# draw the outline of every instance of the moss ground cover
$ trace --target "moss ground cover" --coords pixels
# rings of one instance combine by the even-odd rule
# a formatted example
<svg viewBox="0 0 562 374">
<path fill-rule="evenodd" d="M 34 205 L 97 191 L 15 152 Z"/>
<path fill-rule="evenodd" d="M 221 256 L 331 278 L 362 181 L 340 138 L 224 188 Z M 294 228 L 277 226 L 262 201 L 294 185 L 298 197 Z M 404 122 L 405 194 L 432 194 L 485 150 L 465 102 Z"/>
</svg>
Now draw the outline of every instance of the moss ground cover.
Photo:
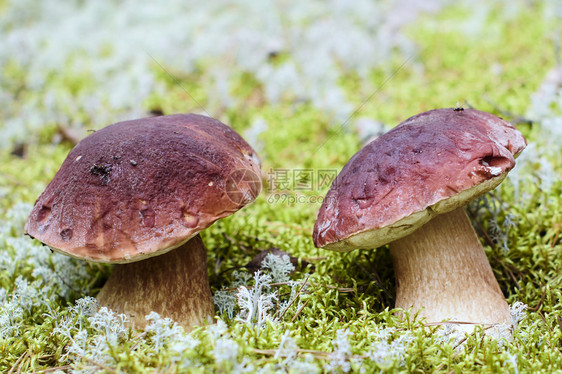
<svg viewBox="0 0 562 374">
<path fill-rule="evenodd" d="M 106 265 L 83 263 L 54 253 L 23 236 L 23 224 L 32 204 L 72 147 L 61 132 L 61 124 L 75 124 L 76 118 L 65 118 L 65 113 L 80 113 L 83 126 L 73 127 L 80 131 L 105 125 L 100 117 L 88 117 L 88 110 L 63 111 L 60 118 L 28 131 L 25 137 L 3 142 L 0 157 L 0 364 L 0 372 L 167 372 L 302 372 L 394 371 L 409 372 L 553 372 L 562 370 L 562 76 L 552 73 L 560 61 L 560 33 L 556 2 L 477 2 L 477 7 L 463 3 L 441 4 L 399 28 L 405 42 L 395 42 L 380 63 L 364 71 L 339 56 L 334 60 L 338 92 L 349 109 L 341 113 L 321 105 L 330 95 L 278 89 L 281 97 L 275 100 L 274 88 L 261 71 L 238 69 L 239 62 L 219 67 L 233 69 L 223 83 L 212 56 L 196 61 L 193 69 L 182 70 L 163 61 L 150 65 L 156 89 L 142 98 L 141 110 L 168 113 L 203 110 L 231 125 L 258 148 L 263 164 L 265 188 L 254 204 L 214 225 L 202 235 L 208 249 L 208 270 L 217 308 L 217 323 L 186 334 L 171 322 L 153 314 L 146 332 L 128 330 L 121 317 L 96 305 L 93 299 L 112 269 Z M 412 314 L 403 320 L 394 315 L 394 282 L 391 259 L 386 248 L 343 254 L 315 249 L 310 238 L 317 210 L 333 176 L 362 145 L 361 131 L 387 129 L 416 113 L 438 107 L 456 106 L 457 101 L 514 121 L 530 143 L 518 160 L 518 165 L 499 189 L 472 204 L 468 210 L 517 323 L 511 342 L 480 329 L 465 338 L 439 325 L 427 327 Z M 34 93 L 23 68 L 12 62 L 2 65 L 4 91 L 28 104 Z M 67 76 L 50 78 L 59 98 L 73 91 L 78 97 L 96 81 L 70 70 Z M 276 247 L 297 258 L 296 269 L 285 258 L 273 258 L 255 275 L 245 267 L 258 252 Z M 292 61 L 297 49 L 272 55 L 267 64 L 281 68 Z M 9 134 L 10 118 L 19 110 L 10 106 L 3 115 L 3 134 Z M 11 2 L 0 2 L 0 12 L 8 12 Z M 111 99 L 98 105 L 113 110 Z M 315 23 L 293 16 L 307 27 Z M 408 9 L 387 11 L 389 16 Z M 2 25 L 6 33 L 14 26 Z M 314 79 L 302 83 L 314 86 Z"/>
</svg>

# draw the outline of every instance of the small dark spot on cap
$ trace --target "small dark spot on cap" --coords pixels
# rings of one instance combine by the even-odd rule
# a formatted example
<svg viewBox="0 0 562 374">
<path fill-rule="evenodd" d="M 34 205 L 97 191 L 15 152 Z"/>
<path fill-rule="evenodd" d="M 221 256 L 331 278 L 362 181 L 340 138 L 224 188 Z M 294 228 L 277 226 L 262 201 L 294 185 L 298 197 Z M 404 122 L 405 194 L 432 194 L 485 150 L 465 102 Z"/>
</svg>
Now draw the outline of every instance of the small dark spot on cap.
<svg viewBox="0 0 562 374">
<path fill-rule="evenodd" d="M 112 156 L 113 160 L 119 160 L 121 157 L 122 156 Z"/>
<path fill-rule="evenodd" d="M 108 183 L 109 179 L 109 175 L 111 171 L 112 167 L 112 165 L 107 163 L 103 164 L 95 164 L 91 167 L 89 171 L 93 175 L 99 176 L 102 182 L 102 185 L 106 185 Z"/>
<path fill-rule="evenodd" d="M 59 235 L 60 235 L 62 239 L 66 241 L 71 239 L 73 234 L 73 233 L 72 229 L 68 228 L 61 231 L 60 231 Z"/>
<path fill-rule="evenodd" d="M 94 175 L 105 176 L 110 173 L 112 166 L 111 164 L 94 164 L 90 169 L 90 173 Z"/>
</svg>

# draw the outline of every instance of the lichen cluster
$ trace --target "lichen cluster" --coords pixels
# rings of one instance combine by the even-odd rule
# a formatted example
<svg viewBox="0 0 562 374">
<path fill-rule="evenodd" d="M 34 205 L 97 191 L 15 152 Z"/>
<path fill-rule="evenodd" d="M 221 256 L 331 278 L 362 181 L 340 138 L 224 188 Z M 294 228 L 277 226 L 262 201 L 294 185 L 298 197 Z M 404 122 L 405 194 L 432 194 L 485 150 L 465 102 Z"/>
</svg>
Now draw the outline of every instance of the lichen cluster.
<svg viewBox="0 0 562 374">
<path fill-rule="evenodd" d="M 560 52 L 562 8 L 557 1 L 426 1 L 422 7 L 415 1 L 300 2 L 282 1 L 267 5 L 251 1 L 199 2 L 171 1 L 166 5 L 142 6 L 137 2 L 95 1 L 5 1 L 0 1 L 0 29 L 3 36 L 0 60 L 0 226 L 0 372 L 246 372 L 553 372 L 562 370 L 562 59 Z M 122 119 L 159 113 L 196 112 L 210 115 L 231 125 L 251 143 L 261 156 L 266 187 L 255 203 L 212 226 L 201 235 L 208 250 L 208 270 L 217 312 L 215 325 L 199 327 L 189 335 L 171 321 L 150 313 L 146 331 L 130 330 L 123 317 L 97 305 L 94 298 L 111 271 L 110 266 L 83 262 L 57 254 L 23 235 L 23 225 L 33 203 L 70 151 L 74 133 L 81 135 Z M 404 321 L 394 313 L 394 278 L 388 248 L 342 254 L 315 249 L 310 236 L 318 209 L 331 179 L 368 138 L 392 127 L 412 115 L 434 108 L 455 106 L 457 102 L 499 115 L 515 124 L 529 142 L 509 177 L 497 190 L 472 203 L 468 210 L 508 303 L 516 326 L 511 342 L 499 331 L 479 329 L 465 337 L 447 326 L 429 326 L 406 311 Z M 294 258 L 269 256 L 258 271 L 249 265 L 256 254 L 277 247 Z"/>
</svg>

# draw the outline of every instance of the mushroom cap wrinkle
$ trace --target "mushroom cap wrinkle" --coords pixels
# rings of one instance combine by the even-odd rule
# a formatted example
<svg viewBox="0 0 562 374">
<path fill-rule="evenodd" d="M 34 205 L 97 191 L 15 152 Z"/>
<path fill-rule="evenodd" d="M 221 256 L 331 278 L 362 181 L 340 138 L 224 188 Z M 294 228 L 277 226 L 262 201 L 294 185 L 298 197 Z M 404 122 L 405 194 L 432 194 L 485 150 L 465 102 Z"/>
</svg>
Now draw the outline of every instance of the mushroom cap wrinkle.
<svg viewBox="0 0 562 374">
<path fill-rule="evenodd" d="M 333 183 L 323 202 L 314 228 L 313 239 L 316 246 L 338 251 L 375 248 L 410 234 L 438 214 L 449 212 L 462 206 L 500 184 L 515 164 L 514 158 L 525 148 L 526 142 L 522 134 L 507 122 L 491 114 L 472 109 L 456 110 L 451 108 L 428 111 L 409 118 L 393 129 L 368 144 L 351 158 Z"/>
<path fill-rule="evenodd" d="M 54 178 L 37 200 L 25 226 L 26 232 L 58 252 L 89 261 L 127 263 L 162 254 L 183 244 L 217 220 L 233 213 L 254 200 L 261 190 L 260 163 L 253 149 L 231 128 L 212 118 L 194 114 L 177 114 L 121 122 L 105 127 L 82 140 L 69 154 Z"/>
</svg>

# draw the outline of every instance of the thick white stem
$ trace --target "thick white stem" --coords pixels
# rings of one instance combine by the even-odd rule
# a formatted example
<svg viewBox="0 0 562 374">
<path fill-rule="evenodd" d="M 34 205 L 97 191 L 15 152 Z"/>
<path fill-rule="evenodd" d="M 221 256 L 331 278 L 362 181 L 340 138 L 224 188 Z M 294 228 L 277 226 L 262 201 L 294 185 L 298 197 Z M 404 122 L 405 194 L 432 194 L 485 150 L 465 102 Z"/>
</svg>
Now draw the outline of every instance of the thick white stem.
<svg viewBox="0 0 562 374">
<path fill-rule="evenodd" d="M 496 280 L 484 251 L 463 208 L 459 208 L 451 212 L 434 217 L 431 221 L 410 235 L 390 244 L 396 278 L 397 297 L 395 306 L 408 310 L 411 306 L 414 312 L 420 310 L 420 316 L 425 317 L 428 322 L 439 322 L 447 319 L 478 324 L 511 324 L 509 309 L 501 290 Z"/>
<path fill-rule="evenodd" d="M 207 257 L 206 250 L 198 234 L 182 246 L 162 255 L 137 262 L 116 265 L 111 275 L 97 297 L 98 301 L 102 306 L 106 306 L 116 312 L 126 314 L 135 328 L 144 328 L 147 322 L 145 318 L 151 311 L 156 311 L 161 316 L 170 318 L 181 325 L 189 332 L 194 326 L 213 322 L 214 306 L 208 280 L 206 262 Z"/>
</svg>

